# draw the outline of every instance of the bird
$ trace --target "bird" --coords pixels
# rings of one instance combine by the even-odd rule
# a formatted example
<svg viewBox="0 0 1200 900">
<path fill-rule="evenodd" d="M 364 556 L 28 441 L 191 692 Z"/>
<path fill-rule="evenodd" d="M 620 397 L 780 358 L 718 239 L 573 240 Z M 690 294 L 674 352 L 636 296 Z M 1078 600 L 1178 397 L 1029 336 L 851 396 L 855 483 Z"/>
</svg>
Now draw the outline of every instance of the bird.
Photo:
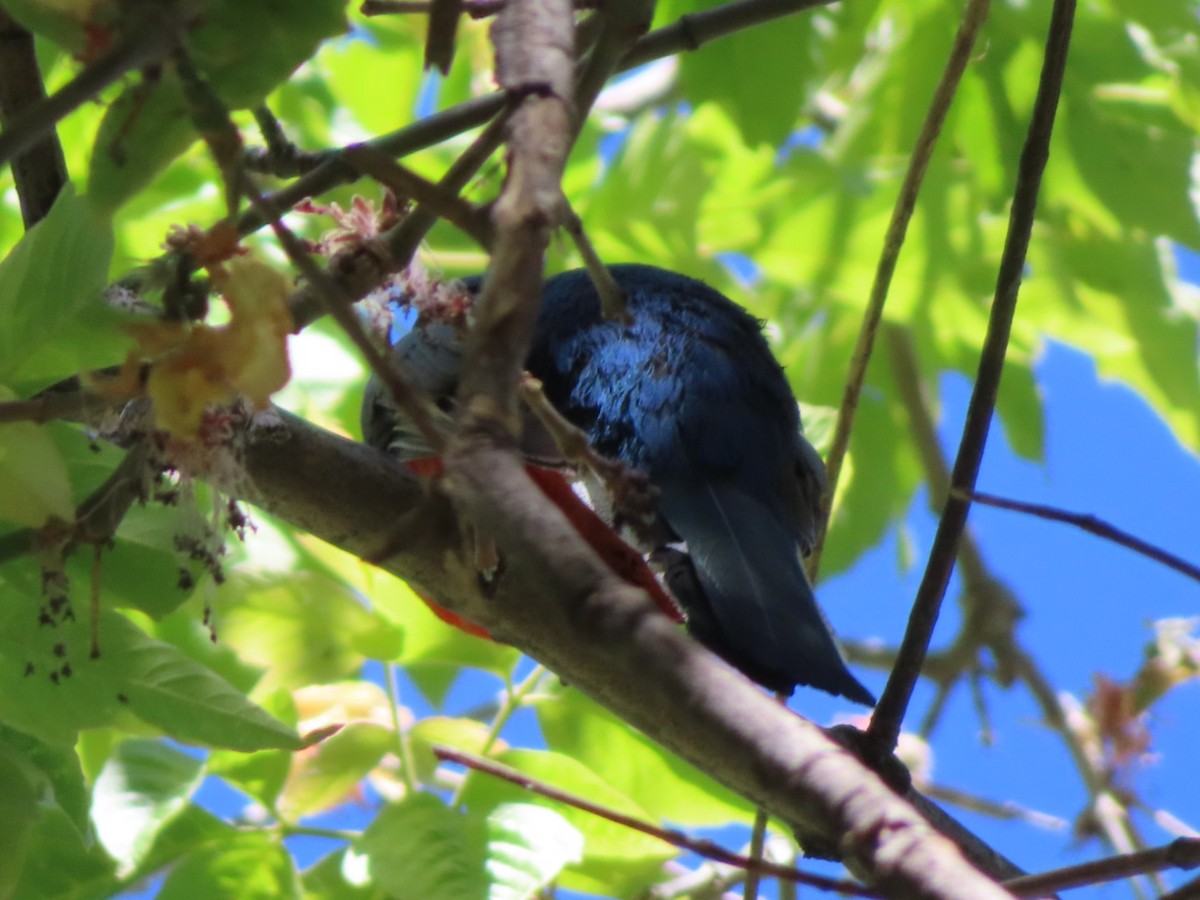
<svg viewBox="0 0 1200 900">
<path fill-rule="evenodd" d="M 585 433 L 596 452 L 644 474 L 656 492 L 651 546 L 643 546 L 686 615 L 688 631 L 702 644 L 767 689 L 789 696 L 799 684 L 873 707 L 875 698 L 850 672 L 801 563 L 817 539 L 825 474 L 821 457 L 803 435 L 798 406 L 784 372 L 771 353 L 760 321 L 714 288 L 689 276 L 645 264 L 625 263 L 607 267 L 625 298 L 625 317 L 605 318 L 599 293 L 586 269 L 568 271 L 547 279 L 526 365 L 558 412 Z M 416 381 L 447 397 L 461 360 L 461 337 L 442 324 L 417 325 L 395 345 L 393 353 L 417 367 Z M 378 386 L 364 402 L 363 427 L 370 443 L 395 448 L 410 442 L 411 427 L 397 422 L 395 408 L 381 410 Z M 466 280 L 468 290 L 479 291 L 479 278 Z"/>
</svg>

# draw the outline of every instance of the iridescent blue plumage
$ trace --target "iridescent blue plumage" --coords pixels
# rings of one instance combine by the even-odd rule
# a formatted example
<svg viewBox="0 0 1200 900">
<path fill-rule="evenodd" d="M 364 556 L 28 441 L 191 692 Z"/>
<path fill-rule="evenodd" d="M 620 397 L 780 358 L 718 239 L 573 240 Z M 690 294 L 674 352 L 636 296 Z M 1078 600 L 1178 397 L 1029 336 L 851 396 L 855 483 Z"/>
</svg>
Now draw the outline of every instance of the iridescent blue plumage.
<svg viewBox="0 0 1200 900">
<path fill-rule="evenodd" d="M 688 629 L 696 638 L 765 687 L 789 693 L 800 683 L 871 706 L 874 697 L 848 672 L 799 561 L 815 541 L 824 473 L 820 457 L 802 436 L 796 401 L 754 318 L 724 296 L 695 279 L 644 265 L 616 265 L 609 268 L 626 297 L 631 324 L 603 319 L 596 290 L 585 271 L 568 272 L 548 279 L 527 368 L 542 381 L 548 399 L 565 417 L 584 430 L 599 453 L 643 471 L 658 490 L 659 541 L 651 548 L 671 590 L 688 613 Z M 420 323 L 395 346 L 396 355 L 417 369 L 417 382 L 448 397 L 457 382 L 461 335 L 444 323 Z M 368 389 L 363 411 L 364 433 L 373 444 L 412 456 L 412 435 L 377 385 Z M 527 426 L 525 447 L 532 456 L 546 458 L 545 433 Z"/>
<path fill-rule="evenodd" d="M 585 271 L 568 272 L 548 280 L 528 368 L 543 381 L 550 403 L 587 433 L 596 450 L 644 471 L 660 492 L 658 512 L 670 535 L 686 544 L 687 558 L 673 555 L 668 582 L 689 614 L 689 628 L 705 644 L 764 685 L 789 693 L 796 684 L 808 685 L 869 705 L 875 700 L 848 671 L 820 611 L 799 559 L 814 542 L 824 474 L 819 456 L 801 435 L 798 409 L 782 371 L 770 353 L 758 322 L 729 299 L 695 279 L 644 265 L 617 265 L 609 268 L 626 297 L 632 325 L 603 319 L 597 293 Z"/>
</svg>

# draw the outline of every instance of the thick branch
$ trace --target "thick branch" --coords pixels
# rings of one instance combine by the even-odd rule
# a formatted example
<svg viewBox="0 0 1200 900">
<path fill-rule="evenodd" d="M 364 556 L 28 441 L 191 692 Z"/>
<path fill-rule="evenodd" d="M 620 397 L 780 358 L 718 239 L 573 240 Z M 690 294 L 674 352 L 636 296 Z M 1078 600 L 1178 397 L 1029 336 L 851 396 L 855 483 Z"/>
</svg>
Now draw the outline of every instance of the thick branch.
<svg viewBox="0 0 1200 900">
<path fill-rule="evenodd" d="M 44 101 L 46 96 L 34 48 L 33 36 L 4 10 L 0 8 L 0 122 L 5 128 L 24 111 Z M 64 154 L 52 127 L 44 138 L 16 157 L 13 162 L 13 175 L 26 228 L 30 227 L 46 215 L 68 177 Z"/>
<path fill-rule="evenodd" d="M 463 450 L 457 462 L 460 496 L 467 497 L 471 520 L 499 539 L 507 571 L 488 600 L 480 594 L 473 569 L 454 559 L 459 535 L 448 501 L 423 487 L 391 460 L 367 447 L 333 436 L 286 414 L 271 413 L 251 433 L 245 457 L 249 478 L 245 497 L 287 521 L 366 559 L 376 558 L 388 547 L 400 549 L 384 566 L 547 665 L 572 684 L 718 780 L 784 820 L 820 833 L 888 896 L 932 898 L 1009 896 L 965 863 L 957 850 L 847 752 L 816 728 L 780 706 L 666 620 L 645 597 L 604 567 L 554 507 L 529 490 L 521 462 L 486 446 Z"/>
</svg>

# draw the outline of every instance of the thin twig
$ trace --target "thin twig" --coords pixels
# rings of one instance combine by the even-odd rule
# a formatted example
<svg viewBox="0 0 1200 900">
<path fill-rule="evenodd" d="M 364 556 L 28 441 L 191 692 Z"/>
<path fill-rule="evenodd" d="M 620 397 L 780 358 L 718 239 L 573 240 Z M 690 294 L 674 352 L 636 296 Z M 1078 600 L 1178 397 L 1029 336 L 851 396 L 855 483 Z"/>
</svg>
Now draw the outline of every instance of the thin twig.
<svg viewBox="0 0 1200 900">
<path fill-rule="evenodd" d="M 924 784 L 920 788 L 927 797 L 941 802 L 952 804 L 962 809 L 1001 820 L 1023 822 L 1045 830 L 1054 831 L 1064 830 L 1070 824 L 1059 817 L 1024 807 L 1012 801 L 999 802 L 965 792 L 957 788 L 938 784 Z"/>
<path fill-rule="evenodd" d="M 193 66 L 186 52 L 181 49 L 175 53 L 176 66 L 195 115 L 202 116 L 204 126 L 200 131 L 215 157 L 226 181 L 226 191 L 230 197 L 231 217 L 236 208 L 237 194 L 244 193 L 271 227 L 289 259 L 305 279 L 325 308 L 359 350 L 370 367 L 389 391 L 396 405 L 406 413 L 432 448 L 440 453 L 445 441 L 432 400 L 414 387 L 393 359 L 372 341 L 361 321 L 355 314 L 341 284 L 313 261 L 306 246 L 281 220 L 281 211 L 265 198 L 249 174 L 239 168 L 242 147 L 239 133 L 227 110 Z"/>
<path fill-rule="evenodd" d="M 765 838 L 770 814 L 761 806 L 755 810 L 755 817 L 752 827 L 748 858 L 758 862 L 764 861 Z M 762 873 L 755 867 L 749 867 L 746 871 L 746 879 L 743 886 L 743 900 L 757 900 Z"/>
<path fill-rule="evenodd" d="M 684 15 L 670 25 L 655 30 L 638 41 L 622 58 L 618 71 L 626 71 L 651 61 L 681 52 L 693 52 L 719 38 L 785 17 L 818 7 L 830 5 L 837 0 L 736 0 L 729 3 L 700 12 Z"/>
<path fill-rule="evenodd" d="M 1196 581 L 1200 581 L 1200 568 L 1167 551 L 1140 539 L 1091 514 L 1070 512 L 1046 505 L 1014 500 L 980 492 L 974 492 L 960 497 L 984 505 L 1018 512 L 1048 520 L 1066 523 L 1143 555 Z"/>
<path fill-rule="evenodd" d="M 367 17 L 402 14 L 430 14 L 433 4 L 432 0 L 363 0 L 359 12 Z M 462 0 L 461 10 L 476 20 L 497 14 L 504 7 L 504 0 Z"/>
<path fill-rule="evenodd" d="M 639 532 L 653 529 L 656 518 L 657 489 L 650 484 L 645 474 L 621 461 L 607 458 L 596 451 L 585 432 L 569 421 L 550 403 L 539 380 L 525 373 L 518 385 L 518 393 L 528 409 L 536 415 L 566 462 L 586 467 L 603 485 L 612 499 L 613 509 L 618 520 Z M 650 541 L 650 533 L 642 536 Z"/>
<path fill-rule="evenodd" d="M 1198 900 L 1200 897 L 1200 878 L 1196 878 L 1187 882 L 1175 890 L 1161 896 L 1158 900 Z"/>
<path fill-rule="evenodd" d="M 281 124 L 264 102 L 252 110 L 266 147 L 251 147 L 246 149 L 243 156 L 243 165 L 247 171 L 253 171 L 280 177 L 291 177 L 303 174 L 312 170 L 327 158 L 327 152 L 304 151 L 288 139 Z"/>
<path fill-rule="evenodd" d="M 284 225 L 277 214 L 271 226 L 287 255 L 325 305 L 325 309 L 333 318 L 356 346 L 373 373 L 379 377 L 395 403 L 411 420 L 434 451 L 439 453 L 445 446 L 446 438 L 439 424 L 440 418 L 431 399 L 416 387 L 390 354 L 382 352 L 371 339 L 338 282 L 312 260 L 303 242 Z M 257 205 L 265 205 L 262 195 L 255 190 L 251 195 Z"/>
<path fill-rule="evenodd" d="M 414 761 L 409 736 L 402 723 L 400 713 L 400 698 L 397 684 L 398 676 L 398 667 L 390 661 L 384 664 L 384 685 L 389 707 L 389 713 L 396 743 L 394 750 L 401 780 L 408 791 L 414 791 L 418 787 L 416 766 Z"/>
<path fill-rule="evenodd" d="M 447 191 L 440 185 L 429 181 L 369 145 L 365 144 L 347 148 L 343 155 L 348 164 L 390 188 L 397 196 L 412 199 L 462 231 L 477 242 L 485 250 L 489 249 L 494 238 L 490 220 L 479 209 L 462 198 L 457 191 Z"/>
<path fill-rule="evenodd" d="M 463 0 L 431 0 L 428 16 L 424 64 L 427 69 L 435 67 L 441 71 L 443 75 L 448 74 L 453 58 L 459 16 L 463 9 Z"/>
<path fill-rule="evenodd" d="M 85 419 L 112 407 L 113 401 L 84 389 L 67 391 L 47 391 L 29 399 L 0 402 L 0 424 L 25 421 L 40 423 L 65 419 Z M 119 402 L 124 403 L 126 398 L 122 397 Z"/>
<path fill-rule="evenodd" d="M 604 264 L 588 236 L 580 218 L 572 209 L 568 209 L 565 230 L 573 242 L 582 259 L 600 299 L 601 312 L 606 319 L 628 323 L 632 321 L 627 312 L 624 293 L 609 270 Z"/>
<path fill-rule="evenodd" d="M 483 741 L 479 748 L 480 756 L 486 756 L 491 751 L 500 734 L 516 712 L 520 710 L 529 694 L 537 687 L 539 681 L 546 673 L 546 668 L 538 663 L 520 684 L 513 685 L 510 678 L 506 679 L 506 688 L 501 702 L 493 717 Z M 462 802 L 463 794 L 467 785 L 467 780 L 463 779 L 456 788 L 448 804 L 451 809 L 457 808 Z"/>
<path fill-rule="evenodd" d="M 1005 882 L 1004 886 L 1013 893 L 1022 896 L 1038 895 L 1176 868 L 1187 870 L 1200 866 L 1200 839 L 1180 838 L 1167 845 L 1019 878 Z"/>
<path fill-rule="evenodd" d="M 164 59 L 175 49 L 184 23 L 171 21 L 169 15 L 178 11 L 172 3 L 164 12 L 155 4 L 137 4 L 137 14 L 131 13 L 126 18 L 129 28 L 120 30 L 124 40 L 89 64 L 69 82 L 52 95 L 29 107 L 9 121 L 0 135 L 0 166 L 36 145 L 65 116 L 90 101 L 111 84 L 126 74 Z M 190 11 L 193 17 L 200 15 L 206 3 L 192 3 Z"/>
<path fill-rule="evenodd" d="M 621 59 L 617 71 L 623 72 L 653 60 L 680 52 L 693 51 L 718 38 L 818 6 L 828 5 L 835 0 L 738 0 L 732 3 L 687 16 L 638 40 Z M 509 101 L 505 94 L 497 93 L 467 101 L 368 142 L 373 147 L 390 156 L 401 157 L 442 142 L 484 124 L 502 110 Z M 318 167 L 269 197 L 280 208 L 290 208 L 304 200 L 355 180 L 359 174 L 340 159 L 340 151 L 333 151 Z M 244 236 L 258 230 L 266 224 L 256 210 L 247 210 L 238 221 L 238 232 Z"/>
<path fill-rule="evenodd" d="M 952 49 L 934 94 L 911 156 L 889 223 L 868 301 L 850 362 L 848 376 L 826 462 L 828 488 L 821 500 L 821 513 L 817 541 L 809 562 L 809 570 L 815 578 L 818 571 L 832 505 L 850 438 L 860 397 L 888 293 L 920 189 L 939 136 L 973 49 L 977 35 L 989 12 L 990 0 L 968 0 Z"/>
<path fill-rule="evenodd" d="M 1038 194 L 1063 81 L 1075 9 L 1075 0 L 1055 0 L 1035 105 L 1019 165 L 1008 230 L 979 368 L 951 478 L 952 488 L 969 491 L 974 489 L 995 404 L 1036 208 Z M 947 499 L 905 635 L 898 664 L 889 679 L 869 727 L 870 734 L 884 746 L 893 747 L 931 639 L 969 509 L 969 503 L 952 496 Z"/>
<path fill-rule="evenodd" d="M 539 781 L 510 768 L 484 758 L 442 746 L 435 746 L 432 751 L 439 760 L 459 764 L 519 786 L 531 792 L 641 833 L 654 837 L 679 848 L 715 861 L 732 865 L 767 876 L 775 877 L 829 891 L 863 897 L 882 897 L 879 892 L 854 882 L 817 876 L 761 859 L 755 859 L 735 853 L 706 840 L 694 839 L 676 830 L 662 828 L 653 824 L 602 806 Z"/>
</svg>

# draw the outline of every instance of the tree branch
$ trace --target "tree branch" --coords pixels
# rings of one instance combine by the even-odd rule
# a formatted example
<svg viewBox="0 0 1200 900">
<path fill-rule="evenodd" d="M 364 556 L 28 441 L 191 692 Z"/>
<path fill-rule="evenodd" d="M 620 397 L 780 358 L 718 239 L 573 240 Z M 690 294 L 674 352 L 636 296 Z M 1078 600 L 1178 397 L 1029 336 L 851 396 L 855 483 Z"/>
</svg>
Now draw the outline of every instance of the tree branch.
<svg viewBox="0 0 1200 900">
<path fill-rule="evenodd" d="M 915 146 L 890 219 L 868 301 L 850 362 L 849 371 L 829 451 L 826 458 L 828 488 L 823 497 L 817 542 L 810 559 L 809 572 L 816 578 L 832 506 L 853 426 L 858 404 L 890 286 L 922 183 L 943 125 L 973 49 L 977 35 L 989 12 L 990 0 L 968 0 L 950 55 L 935 91 Z"/>
<path fill-rule="evenodd" d="M 89 64 L 73 79 L 54 94 L 28 107 L 5 124 L 5 130 L 0 135 L 0 166 L 31 149 L 65 116 L 93 98 L 105 88 L 127 73 L 142 68 L 167 57 L 177 47 L 183 23 L 174 19 L 177 4 L 171 4 L 164 10 L 151 3 L 134 4 L 137 10 L 126 17 L 127 29 L 118 45 Z M 189 12 L 193 18 L 201 13 L 206 3 L 197 2 L 190 5 Z"/>
<path fill-rule="evenodd" d="M 882 746 L 893 748 L 933 632 L 971 503 L 957 494 L 974 489 L 995 405 L 1037 202 L 1064 75 L 1075 8 L 1075 0 L 1054 0 L 1042 72 L 1027 137 L 1020 160 L 1007 237 L 1002 256 L 988 329 L 951 479 L 952 491 L 945 503 L 924 576 L 914 604 L 898 660 L 873 715 L 869 730 Z"/>
<path fill-rule="evenodd" d="M 474 523 L 496 537 L 508 565 L 491 598 L 482 597 L 473 568 L 458 557 L 459 530 L 448 500 L 412 477 L 391 459 L 368 447 L 329 434 L 283 412 L 259 415 L 246 445 L 247 484 L 242 496 L 286 521 L 365 559 L 376 559 L 387 548 L 396 551 L 383 567 L 536 659 L 654 739 L 743 796 L 797 827 L 823 834 L 825 843 L 841 849 L 849 863 L 888 896 L 932 898 L 1010 896 L 965 863 L 959 852 L 854 757 L 812 725 L 783 708 L 669 622 L 644 596 L 605 567 L 553 506 L 528 489 L 522 463 L 510 454 L 478 444 L 458 451 L 456 488 Z"/>
<path fill-rule="evenodd" d="M 1046 505 L 1014 500 L 976 491 L 969 498 L 972 502 L 1072 525 L 1084 531 L 1117 544 L 1149 558 L 1194 580 L 1200 581 L 1200 567 L 1141 539 L 1091 514 L 1070 512 Z"/>
<path fill-rule="evenodd" d="M 679 52 L 695 50 L 720 37 L 818 6 L 831 4 L 835 0 L 738 0 L 732 3 L 687 16 L 636 41 L 620 60 L 616 71 L 623 72 L 650 61 Z M 368 142 L 369 146 L 392 157 L 400 157 L 437 144 L 484 124 L 502 110 L 508 101 L 502 92 L 470 100 Z M 294 206 L 304 200 L 356 180 L 360 173 L 341 159 L 339 151 L 333 151 L 314 169 L 269 197 L 269 201 L 284 209 Z M 266 224 L 257 211 L 249 210 L 238 220 L 238 232 L 244 236 L 258 230 Z"/>
<path fill-rule="evenodd" d="M 5 129 L 26 110 L 44 101 L 46 95 L 35 51 L 33 36 L 4 10 L 0 8 L 0 123 Z M 59 192 L 68 179 L 64 154 L 52 126 L 45 137 L 13 160 L 13 176 L 26 228 L 31 227 L 48 213 Z"/>
<path fill-rule="evenodd" d="M 1064 890 L 1173 868 L 1192 869 L 1200 866 L 1200 839 L 1181 838 L 1157 848 L 1117 856 L 1013 880 L 1006 885 L 1012 892 L 1021 896 L 1039 895 L 1046 892 Z"/>
</svg>

